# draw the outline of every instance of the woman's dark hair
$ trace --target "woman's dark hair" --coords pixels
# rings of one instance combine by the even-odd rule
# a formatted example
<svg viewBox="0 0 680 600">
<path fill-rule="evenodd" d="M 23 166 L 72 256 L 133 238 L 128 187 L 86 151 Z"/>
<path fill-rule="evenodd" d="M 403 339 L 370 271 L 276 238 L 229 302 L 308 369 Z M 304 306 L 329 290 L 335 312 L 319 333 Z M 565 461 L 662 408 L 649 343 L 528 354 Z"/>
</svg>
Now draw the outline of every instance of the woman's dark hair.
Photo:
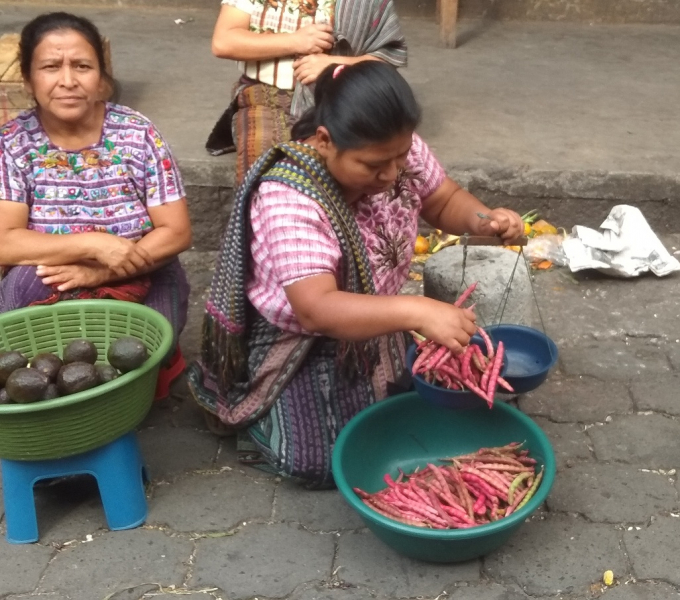
<svg viewBox="0 0 680 600">
<path fill-rule="evenodd" d="M 22 75 L 26 79 L 30 78 L 32 60 L 36 48 L 47 34 L 57 31 L 75 31 L 84 37 L 94 50 L 97 57 L 99 67 L 102 77 L 108 80 L 110 77 L 106 70 L 103 41 L 98 29 L 92 22 L 85 18 L 64 12 L 53 12 L 40 15 L 25 25 L 21 32 L 20 45 L 20 67 Z"/>
<path fill-rule="evenodd" d="M 341 151 L 359 148 L 372 143 L 384 142 L 406 131 L 414 131 L 420 121 L 421 110 L 409 85 L 393 66 L 377 61 L 364 61 L 338 70 L 338 65 L 331 65 L 322 72 L 317 81 L 315 91 L 315 106 L 309 109 L 293 127 L 292 138 L 299 140 L 313 136 L 320 125 L 327 129 L 334 144 Z"/>
</svg>

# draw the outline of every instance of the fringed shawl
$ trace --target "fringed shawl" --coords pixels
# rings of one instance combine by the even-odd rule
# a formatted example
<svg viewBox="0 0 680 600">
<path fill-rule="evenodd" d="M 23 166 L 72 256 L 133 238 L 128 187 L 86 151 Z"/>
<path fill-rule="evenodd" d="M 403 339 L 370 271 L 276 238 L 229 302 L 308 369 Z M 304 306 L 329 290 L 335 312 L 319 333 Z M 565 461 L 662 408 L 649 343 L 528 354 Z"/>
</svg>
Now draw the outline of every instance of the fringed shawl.
<svg viewBox="0 0 680 600">
<path fill-rule="evenodd" d="M 247 299 L 246 286 L 250 256 L 250 205 L 252 193 L 261 181 L 274 181 L 281 182 L 312 198 L 325 212 L 339 241 L 343 256 L 343 290 L 354 293 L 376 294 L 367 253 L 356 221 L 337 184 L 322 164 L 316 149 L 301 143 L 291 142 L 277 145 L 261 157 L 250 170 L 237 192 L 232 214 L 224 236 L 206 307 L 204 322 L 202 357 L 203 366 L 213 374 L 221 394 L 226 394 L 231 385 L 248 379 L 247 357 L 248 313 L 252 310 Z M 348 342 L 339 344 L 339 360 L 345 376 L 370 375 L 378 359 L 378 350 L 375 340 L 360 343 Z"/>
</svg>

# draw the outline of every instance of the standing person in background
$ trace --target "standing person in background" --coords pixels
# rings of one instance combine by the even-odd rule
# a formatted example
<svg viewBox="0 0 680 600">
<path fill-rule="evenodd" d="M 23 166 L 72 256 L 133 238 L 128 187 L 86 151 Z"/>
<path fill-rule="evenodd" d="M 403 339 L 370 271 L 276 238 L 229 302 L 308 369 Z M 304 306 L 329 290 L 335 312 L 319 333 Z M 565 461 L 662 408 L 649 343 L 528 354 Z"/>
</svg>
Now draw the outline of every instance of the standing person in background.
<svg viewBox="0 0 680 600">
<path fill-rule="evenodd" d="M 261 154 L 275 144 L 289 140 L 292 125 L 313 103 L 313 85 L 322 71 L 331 63 L 348 65 L 367 60 L 380 60 L 398 67 L 405 66 L 407 60 L 406 45 L 392 0 L 222 0 L 223 5 L 214 30 L 212 48 L 215 56 L 239 61 L 239 68 L 243 74 L 235 88 L 233 100 L 214 128 L 206 145 L 209 152 L 216 155 L 237 150 L 236 183 L 240 184 L 249 168 Z"/>
</svg>

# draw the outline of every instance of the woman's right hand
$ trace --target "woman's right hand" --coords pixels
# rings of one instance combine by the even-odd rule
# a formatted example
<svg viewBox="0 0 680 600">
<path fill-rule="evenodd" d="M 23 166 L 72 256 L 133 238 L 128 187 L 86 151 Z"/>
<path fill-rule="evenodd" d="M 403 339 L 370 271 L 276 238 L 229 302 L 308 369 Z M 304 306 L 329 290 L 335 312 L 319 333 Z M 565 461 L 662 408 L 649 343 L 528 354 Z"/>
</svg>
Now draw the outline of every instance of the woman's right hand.
<svg viewBox="0 0 680 600">
<path fill-rule="evenodd" d="M 90 234 L 96 236 L 93 240 L 93 257 L 97 262 L 113 271 L 117 277 L 124 278 L 134 276 L 140 271 L 152 266 L 154 262 L 152 257 L 144 248 L 132 241 L 112 234 L 102 233 Z"/>
<path fill-rule="evenodd" d="M 420 334 L 437 343 L 445 346 L 457 354 L 462 353 L 477 329 L 475 313 L 471 310 L 456 307 L 451 304 L 422 297 L 423 305 L 420 312 L 422 324 L 415 330 Z"/>
<path fill-rule="evenodd" d="M 296 55 L 305 55 L 316 54 L 326 52 L 333 48 L 334 40 L 332 25 L 325 24 L 312 24 L 303 27 L 291 34 Z"/>
</svg>

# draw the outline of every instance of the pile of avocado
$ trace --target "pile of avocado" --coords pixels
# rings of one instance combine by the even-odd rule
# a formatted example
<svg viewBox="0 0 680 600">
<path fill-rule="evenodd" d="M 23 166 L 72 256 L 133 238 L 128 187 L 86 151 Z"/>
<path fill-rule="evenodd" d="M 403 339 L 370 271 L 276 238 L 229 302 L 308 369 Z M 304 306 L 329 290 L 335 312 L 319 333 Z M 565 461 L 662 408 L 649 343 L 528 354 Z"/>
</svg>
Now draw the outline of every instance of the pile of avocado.
<svg viewBox="0 0 680 600">
<path fill-rule="evenodd" d="M 70 342 L 64 349 L 62 359 L 52 353 L 42 353 L 35 356 L 30 362 L 22 353 L 15 351 L 0 352 L 0 405 L 11 403 L 30 403 L 57 398 L 87 390 L 115 379 L 120 375 L 138 368 L 148 359 L 148 351 L 143 342 L 133 337 L 124 337 L 116 340 L 110 344 L 107 353 L 108 364 L 96 364 L 98 359 L 98 350 L 91 341 L 84 339 L 77 339 Z"/>
</svg>

